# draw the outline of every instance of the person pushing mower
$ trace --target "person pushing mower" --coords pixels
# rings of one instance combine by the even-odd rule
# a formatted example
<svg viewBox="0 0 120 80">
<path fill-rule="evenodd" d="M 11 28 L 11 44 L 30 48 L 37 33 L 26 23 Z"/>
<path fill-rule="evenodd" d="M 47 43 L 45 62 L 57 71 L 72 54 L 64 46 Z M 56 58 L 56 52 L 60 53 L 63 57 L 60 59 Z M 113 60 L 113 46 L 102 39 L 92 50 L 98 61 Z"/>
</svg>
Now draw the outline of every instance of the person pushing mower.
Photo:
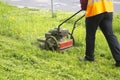
<svg viewBox="0 0 120 80">
<path fill-rule="evenodd" d="M 113 3 L 112 1 L 114 0 L 80 0 L 82 10 L 85 10 L 86 12 L 85 16 L 86 18 L 85 22 L 86 26 L 86 49 L 85 56 L 84 58 L 80 58 L 80 60 L 90 61 L 94 61 L 94 53 L 95 41 L 95 37 L 96 31 L 98 27 L 99 26 L 104 35 L 106 39 L 110 49 L 113 57 L 116 63 L 115 64 L 116 67 L 120 67 L 120 45 L 118 41 L 116 36 L 115 36 L 112 28 L 113 12 Z"/>
</svg>

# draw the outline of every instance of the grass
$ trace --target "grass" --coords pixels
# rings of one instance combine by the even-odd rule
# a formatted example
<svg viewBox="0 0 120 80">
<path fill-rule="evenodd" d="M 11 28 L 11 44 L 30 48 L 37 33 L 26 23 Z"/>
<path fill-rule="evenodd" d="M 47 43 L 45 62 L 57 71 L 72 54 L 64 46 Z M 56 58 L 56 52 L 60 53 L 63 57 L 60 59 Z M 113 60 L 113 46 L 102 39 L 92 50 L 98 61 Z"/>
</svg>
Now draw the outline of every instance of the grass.
<svg viewBox="0 0 120 80">
<path fill-rule="evenodd" d="M 67 51 L 63 53 L 47 51 L 41 49 L 35 44 L 38 37 L 42 36 L 50 29 L 56 27 L 59 23 L 72 14 L 74 12 L 56 11 L 56 17 L 52 18 L 51 16 L 51 12 L 49 10 L 35 9 L 23 8 L 21 9 L 7 4 L 2 2 L 0 2 L 0 80 L 119 80 L 120 78 L 119 68 L 114 67 L 114 61 L 111 54 L 106 41 L 103 35 L 99 29 L 97 32 L 96 39 L 95 58 L 95 62 L 83 62 L 78 60 L 78 57 L 83 56 L 84 56 L 85 50 L 85 34 L 84 19 L 83 19 L 76 25 L 79 26 L 75 29 L 74 38 L 75 36 L 76 45 Z M 120 29 L 120 25 L 119 24 L 120 20 L 120 16 L 119 14 L 115 14 L 113 24 L 115 33 L 118 38 L 119 42 L 120 40 Z M 72 23 L 75 19 L 71 20 L 62 27 L 64 27 L 68 28 L 71 30 L 73 24 Z"/>
</svg>

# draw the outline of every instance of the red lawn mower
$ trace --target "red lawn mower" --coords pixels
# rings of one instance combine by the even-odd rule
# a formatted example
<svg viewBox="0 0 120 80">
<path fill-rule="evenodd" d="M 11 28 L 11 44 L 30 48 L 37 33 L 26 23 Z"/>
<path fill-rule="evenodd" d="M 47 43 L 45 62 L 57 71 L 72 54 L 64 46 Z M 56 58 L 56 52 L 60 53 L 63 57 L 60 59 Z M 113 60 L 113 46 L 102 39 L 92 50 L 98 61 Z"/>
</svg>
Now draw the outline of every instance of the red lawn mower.
<svg viewBox="0 0 120 80">
<path fill-rule="evenodd" d="M 81 17 L 74 21 L 74 25 L 72 29 L 72 30 L 71 34 L 68 29 L 62 29 L 61 26 L 76 15 L 82 11 L 83 10 L 80 10 L 68 18 L 58 25 L 58 27 L 50 30 L 46 33 L 45 34 L 45 38 L 43 39 L 44 38 L 38 39 L 38 42 L 42 43 L 41 48 L 43 48 L 47 50 L 58 51 L 62 51 L 67 49 L 71 47 L 75 44 L 75 41 L 73 35 L 74 31 L 76 27 L 76 23 L 86 15 L 81 16 Z"/>
</svg>

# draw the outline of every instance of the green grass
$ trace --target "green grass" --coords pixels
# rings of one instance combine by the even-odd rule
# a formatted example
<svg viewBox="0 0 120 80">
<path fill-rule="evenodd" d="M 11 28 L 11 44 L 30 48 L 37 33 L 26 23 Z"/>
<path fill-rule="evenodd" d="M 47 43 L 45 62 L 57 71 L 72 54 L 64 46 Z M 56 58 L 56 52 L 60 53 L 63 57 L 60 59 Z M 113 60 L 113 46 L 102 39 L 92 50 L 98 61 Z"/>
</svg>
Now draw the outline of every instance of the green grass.
<svg viewBox="0 0 120 80">
<path fill-rule="evenodd" d="M 95 62 L 83 62 L 78 60 L 78 57 L 83 56 L 84 56 L 85 50 L 85 34 L 84 19 L 83 19 L 79 22 L 77 26 L 79 26 L 75 29 L 74 38 L 75 36 L 76 45 L 67 51 L 63 53 L 57 52 L 53 52 L 40 49 L 35 43 L 36 43 L 38 37 L 42 36 L 50 29 L 55 27 L 66 18 L 70 16 L 74 12 L 71 12 L 55 11 L 56 15 L 57 16 L 53 18 L 51 17 L 51 13 L 49 10 L 24 8 L 20 9 L 16 7 L 8 5 L 8 4 L 0 2 L 0 80 L 119 80 L 120 78 L 119 68 L 114 67 L 114 61 L 111 54 L 106 41 L 103 35 L 99 29 L 97 32 L 96 39 L 95 58 Z M 119 42 L 120 40 L 120 28 L 120 24 L 119 26 L 120 20 L 120 14 L 115 14 L 113 23 L 115 33 L 118 38 Z M 73 22 L 75 18 L 62 26 L 71 30 L 73 24 L 71 23 Z"/>
</svg>

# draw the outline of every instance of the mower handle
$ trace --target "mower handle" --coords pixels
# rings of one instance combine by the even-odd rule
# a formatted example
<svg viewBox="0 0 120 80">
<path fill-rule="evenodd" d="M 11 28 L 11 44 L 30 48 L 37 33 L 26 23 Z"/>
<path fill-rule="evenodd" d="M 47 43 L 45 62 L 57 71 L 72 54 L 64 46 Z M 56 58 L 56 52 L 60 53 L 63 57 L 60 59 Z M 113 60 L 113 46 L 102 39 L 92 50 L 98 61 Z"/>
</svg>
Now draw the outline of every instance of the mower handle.
<svg viewBox="0 0 120 80">
<path fill-rule="evenodd" d="M 72 18 L 80 12 L 83 10 L 80 10 L 74 14 L 62 22 L 62 23 L 58 25 L 58 32 L 60 32 L 60 29 L 61 25 L 62 25 L 66 22 Z M 76 25 L 76 22 L 80 20 L 82 18 L 78 19 L 77 19 L 75 23 Z M 83 15 L 83 17 L 84 17 L 84 16 Z"/>
<path fill-rule="evenodd" d="M 73 45 L 75 45 L 75 41 L 73 35 L 74 31 L 76 27 L 76 23 L 85 16 L 85 14 L 79 18 L 78 19 L 74 21 L 74 25 L 73 26 L 72 31 L 73 32 L 69 33 L 71 39 L 73 39 Z"/>
<path fill-rule="evenodd" d="M 85 14 L 81 16 L 81 17 L 74 21 L 73 29 L 72 30 L 71 34 L 72 36 L 76 27 L 76 23 L 85 16 Z"/>
</svg>

